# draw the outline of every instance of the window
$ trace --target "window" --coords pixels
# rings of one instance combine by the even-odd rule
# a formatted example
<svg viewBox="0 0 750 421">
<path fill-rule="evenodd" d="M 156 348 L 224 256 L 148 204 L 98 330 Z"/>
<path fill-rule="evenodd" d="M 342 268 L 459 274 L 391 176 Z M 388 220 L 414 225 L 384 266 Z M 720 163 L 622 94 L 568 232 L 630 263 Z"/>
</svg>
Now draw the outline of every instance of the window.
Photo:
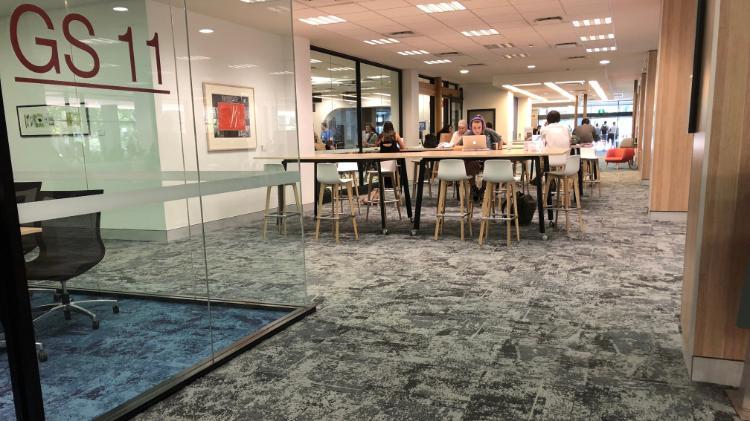
<svg viewBox="0 0 750 421">
<path fill-rule="evenodd" d="M 314 129 L 327 149 L 337 149 L 358 150 L 362 141 L 362 148 L 372 144 L 373 137 L 366 132 L 366 125 L 371 123 L 377 133 L 381 133 L 385 121 L 391 121 L 398 132 L 400 130 L 401 114 L 400 83 L 401 71 L 315 48 L 311 50 L 311 74 L 313 94 Z"/>
</svg>

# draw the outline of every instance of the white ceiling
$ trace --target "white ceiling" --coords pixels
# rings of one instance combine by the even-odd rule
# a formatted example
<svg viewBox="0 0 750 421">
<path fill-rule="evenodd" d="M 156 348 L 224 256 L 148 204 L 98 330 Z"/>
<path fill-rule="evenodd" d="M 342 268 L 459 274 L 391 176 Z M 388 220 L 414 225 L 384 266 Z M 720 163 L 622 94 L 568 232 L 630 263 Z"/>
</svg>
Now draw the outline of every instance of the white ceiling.
<svg viewBox="0 0 750 421">
<path fill-rule="evenodd" d="M 459 0 L 468 10 L 428 14 L 418 9 L 415 5 L 450 0 L 293 0 L 294 34 L 309 38 L 314 45 L 403 69 L 416 69 L 429 76 L 439 76 L 458 83 L 492 83 L 493 76 L 561 72 L 573 75 L 578 71 L 602 70 L 599 60 L 607 59 L 612 62 L 604 68 L 609 81 L 602 81 L 609 94 L 622 93 L 626 97 L 632 97 L 633 80 L 638 79 L 645 63 L 648 50 L 658 48 L 660 0 Z M 381 45 L 367 45 L 364 40 L 387 38 L 391 32 L 413 31 L 416 35 L 399 39 L 400 43 Z M 346 19 L 345 23 L 314 26 L 303 23 L 298 19 L 331 15 Z M 572 25 L 572 20 L 613 17 L 613 24 L 577 28 Z M 460 31 L 496 28 L 500 35 L 465 37 Z M 448 57 L 453 63 L 428 65 L 423 61 L 442 58 L 437 54 L 456 51 L 462 55 Z M 579 37 L 615 33 L 615 40 L 582 42 Z M 536 24 L 534 19 L 561 15 L 563 23 Z M 585 48 L 602 47 L 616 45 L 617 52 L 587 53 Z M 427 50 L 431 55 L 402 56 L 396 53 L 405 50 Z M 513 43 L 515 48 L 487 49 L 486 44 Z M 573 48 L 555 48 L 554 44 L 576 42 Z M 504 54 L 525 53 L 528 57 L 505 58 Z M 470 64 L 482 64 L 468 67 L 470 74 L 462 75 L 458 72 Z M 532 64 L 537 66 L 532 71 L 526 67 Z M 586 58 L 568 60 L 576 55 Z"/>
</svg>

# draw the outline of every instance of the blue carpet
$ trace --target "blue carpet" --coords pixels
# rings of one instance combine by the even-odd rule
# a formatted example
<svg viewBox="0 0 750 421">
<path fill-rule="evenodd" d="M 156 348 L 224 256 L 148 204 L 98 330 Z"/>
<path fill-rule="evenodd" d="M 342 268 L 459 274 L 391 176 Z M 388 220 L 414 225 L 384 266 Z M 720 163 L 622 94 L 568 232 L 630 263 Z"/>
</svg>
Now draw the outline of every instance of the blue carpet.
<svg viewBox="0 0 750 421">
<path fill-rule="evenodd" d="M 89 419 L 108 411 L 204 359 L 224 349 L 268 324 L 286 315 L 288 311 L 275 311 L 212 305 L 210 320 L 207 305 L 167 302 L 142 299 L 126 298 L 120 300 L 120 314 L 113 314 L 109 305 L 90 306 L 100 319 L 101 327 L 92 331 L 89 319 L 74 313 L 72 320 L 66 321 L 61 315 L 49 317 L 37 326 L 37 339 L 42 342 L 49 356 L 48 361 L 39 364 L 47 420 L 76 420 Z M 7 354 L 0 349 L 0 420 L 15 419 L 8 367 Z M 49 300 L 49 296 L 34 298 L 33 305 L 39 305 Z M 83 300 L 89 297 L 78 296 L 73 299 Z"/>
</svg>

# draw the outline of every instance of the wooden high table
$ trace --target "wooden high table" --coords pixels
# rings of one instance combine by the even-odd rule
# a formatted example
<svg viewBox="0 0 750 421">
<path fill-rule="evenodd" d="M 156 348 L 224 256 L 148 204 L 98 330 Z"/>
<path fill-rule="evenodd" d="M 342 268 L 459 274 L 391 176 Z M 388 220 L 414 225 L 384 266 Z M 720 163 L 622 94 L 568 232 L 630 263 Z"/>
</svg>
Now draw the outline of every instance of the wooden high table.
<svg viewBox="0 0 750 421">
<path fill-rule="evenodd" d="M 272 157 L 258 157 L 262 159 L 280 160 L 285 167 L 290 163 L 327 163 L 375 161 L 380 181 L 382 176 L 380 163 L 384 161 L 397 160 L 399 164 L 401 181 L 404 188 L 404 197 L 408 215 L 413 224 L 411 235 L 416 235 L 419 231 L 426 164 L 431 161 L 438 161 L 442 159 L 485 160 L 503 159 L 514 160 L 533 160 L 536 170 L 537 209 L 539 217 L 539 229 L 542 239 L 546 240 L 544 212 L 544 199 L 542 195 L 542 179 L 539 175 L 549 170 L 549 156 L 561 155 L 569 153 L 570 149 L 563 148 L 557 149 L 547 148 L 541 152 L 532 152 L 521 149 L 513 149 L 474 151 L 466 151 L 431 149 L 415 149 L 394 153 L 329 153 L 323 152 L 297 157 L 288 156 Z M 411 201 L 408 177 L 406 167 L 406 159 L 420 159 L 415 208 L 412 215 Z M 387 234 L 387 227 L 384 202 L 384 184 L 379 182 L 380 197 L 381 225 L 383 234 Z M 318 195 L 316 166 L 315 208 L 317 212 Z M 279 204 L 284 205 L 283 194 L 279 194 Z"/>
</svg>

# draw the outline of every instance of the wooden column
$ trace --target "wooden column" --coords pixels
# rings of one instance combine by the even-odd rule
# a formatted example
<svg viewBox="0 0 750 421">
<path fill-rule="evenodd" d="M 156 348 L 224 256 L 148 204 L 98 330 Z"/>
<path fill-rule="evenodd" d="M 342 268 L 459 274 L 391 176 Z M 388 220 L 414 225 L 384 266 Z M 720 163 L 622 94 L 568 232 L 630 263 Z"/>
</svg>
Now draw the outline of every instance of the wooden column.
<svg viewBox="0 0 750 421">
<path fill-rule="evenodd" d="M 588 94 L 586 93 L 584 93 L 583 98 L 583 112 L 582 114 L 583 118 L 587 118 L 588 99 Z"/>
<path fill-rule="evenodd" d="M 575 97 L 574 117 L 574 122 L 573 126 L 575 129 L 578 125 L 579 105 L 579 97 L 577 94 Z"/>
<path fill-rule="evenodd" d="M 438 131 L 442 129 L 443 125 L 443 85 L 442 78 L 438 77 L 434 79 L 435 89 L 435 130 Z"/>
<path fill-rule="evenodd" d="M 662 21 L 656 83 L 657 91 L 655 100 L 654 133 L 652 148 L 652 160 L 650 176 L 650 212 L 687 212 L 688 205 L 690 169 L 693 135 L 687 132 L 690 106 L 692 68 L 698 0 L 662 0 Z"/>
<path fill-rule="evenodd" d="M 634 139 L 636 138 L 636 129 L 639 110 L 638 108 L 639 96 L 639 89 L 638 80 L 634 80 L 633 98 L 632 103 L 633 101 L 633 110 L 632 125 L 631 132 Z"/>
<path fill-rule="evenodd" d="M 645 100 L 646 96 L 647 74 L 645 71 L 641 74 L 640 84 L 639 107 L 638 105 L 639 112 L 637 126 L 637 135 L 638 140 L 637 155 L 637 160 L 639 167 L 642 166 L 641 160 L 643 147 L 645 116 Z"/>
<path fill-rule="evenodd" d="M 653 134 L 654 108 L 654 103 L 656 87 L 657 62 L 658 54 L 656 50 L 649 51 L 647 75 L 646 96 L 645 95 L 642 138 L 640 153 L 641 151 L 640 168 L 641 180 L 650 180 L 651 161 Z"/>
<path fill-rule="evenodd" d="M 750 262 L 750 219 L 747 214 L 750 204 L 750 129 L 745 117 L 750 113 L 750 55 L 738 53 L 750 51 L 750 26 L 746 24 L 750 11 L 750 2 L 746 0 L 708 0 L 705 29 L 700 123 L 692 144 L 692 162 L 681 315 L 683 341 L 687 364 L 694 380 L 731 384 L 739 381 L 747 344 L 748 330 L 736 328 L 736 320 L 745 270 Z"/>
</svg>

